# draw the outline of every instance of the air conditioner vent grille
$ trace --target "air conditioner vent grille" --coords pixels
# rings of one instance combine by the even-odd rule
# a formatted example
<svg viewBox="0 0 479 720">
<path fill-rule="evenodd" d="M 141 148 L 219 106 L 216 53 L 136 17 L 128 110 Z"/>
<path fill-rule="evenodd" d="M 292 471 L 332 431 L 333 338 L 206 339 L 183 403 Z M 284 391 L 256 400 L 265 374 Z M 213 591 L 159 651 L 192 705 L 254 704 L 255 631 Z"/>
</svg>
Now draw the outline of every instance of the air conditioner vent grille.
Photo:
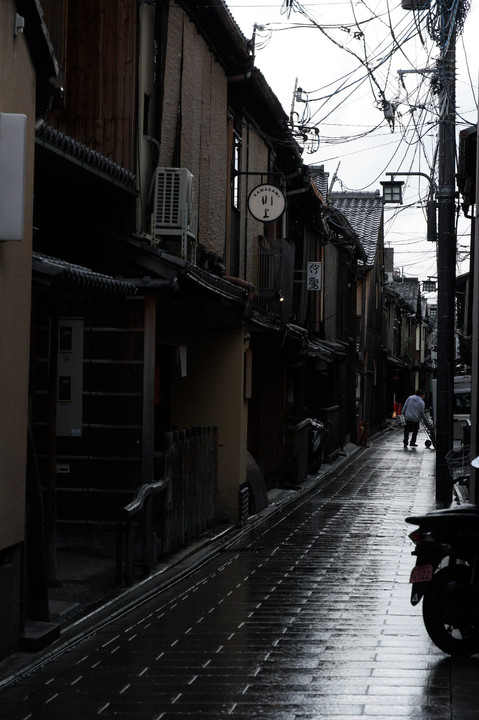
<svg viewBox="0 0 479 720">
<path fill-rule="evenodd" d="M 190 229 L 193 210 L 193 176 L 186 168 L 156 168 L 156 174 L 153 219 L 153 233 L 169 228 L 174 229 L 181 229 L 185 231 Z"/>
<path fill-rule="evenodd" d="M 159 173 L 156 191 L 156 219 L 158 225 L 178 227 L 181 223 L 180 208 L 180 194 L 181 176 L 176 173 Z"/>
</svg>

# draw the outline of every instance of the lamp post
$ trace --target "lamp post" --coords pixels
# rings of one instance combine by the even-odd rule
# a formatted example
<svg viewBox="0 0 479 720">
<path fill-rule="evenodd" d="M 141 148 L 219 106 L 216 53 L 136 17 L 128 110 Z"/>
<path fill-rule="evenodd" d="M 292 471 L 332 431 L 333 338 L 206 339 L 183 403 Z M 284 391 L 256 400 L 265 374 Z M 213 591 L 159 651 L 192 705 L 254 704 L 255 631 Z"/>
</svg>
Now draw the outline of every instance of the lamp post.
<svg viewBox="0 0 479 720">
<path fill-rule="evenodd" d="M 425 178 L 429 184 L 429 197 L 426 205 L 427 221 L 427 240 L 433 242 L 437 240 L 436 203 L 434 196 L 436 189 L 435 185 L 431 178 L 426 174 L 421 172 L 398 172 L 389 172 L 385 174 L 391 177 L 391 181 L 385 181 L 381 182 L 383 189 L 383 199 L 385 203 L 391 203 L 402 204 L 402 187 L 405 182 L 393 180 L 395 176 L 420 176 Z"/>
<path fill-rule="evenodd" d="M 451 177 L 450 160 L 440 171 L 440 188 L 436 189 L 430 177 L 421 172 L 401 172 L 385 173 L 393 178 L 387 182 L 382 182 L 384 203 L 402 203 L 402 182 L 393 180 L 395 176 L 423 176 L 429 181 L 429 197 L 427 205 L 427 240 L 437 241 L 438 287 L 437 327 L 437 373 L 435 426 L 436 430 L 436 500 L 444 502 L 448 481 L 448 472 L 446 455 L 453 445 L 453 384 L 455 351 L 454 334 L 454 292 L 456 247 L 454 225 L 454 191 L 451 187 Z M 443 157 L 450 157 L 450 136 L 441 143 Z M 436 207 L 439 211 L 439 231 L 436 224 Z"/>
</svg>

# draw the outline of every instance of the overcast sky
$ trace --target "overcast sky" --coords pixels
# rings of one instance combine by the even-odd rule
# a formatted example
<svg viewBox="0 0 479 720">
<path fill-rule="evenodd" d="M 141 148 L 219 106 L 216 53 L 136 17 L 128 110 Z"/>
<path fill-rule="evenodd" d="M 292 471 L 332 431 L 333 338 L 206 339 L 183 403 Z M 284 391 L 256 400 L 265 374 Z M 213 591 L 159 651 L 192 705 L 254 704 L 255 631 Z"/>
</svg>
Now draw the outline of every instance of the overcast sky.
<svg viewBox="0 0 479 720">
<path fill-rule="evenodd" d="M 300 4 L 294 0 L 258 0 L 231 0 L 228 5 L 234 18 L 247 38 L 255 37 L 255 61 L 297 128 L 301 123 L 311 128 L 303 154 L 305 163 L 324 165 L 331 178 L 338 172 L 333 191 L 350 190 L 372 191 L 381 190 L 380 181 L 389 179 L 385 173 L 395 171 L 432 173 L 437 137 L 437 100 L 431 81 L 439 54 L 438 44 L 430 37 L 426 23 L 427 13 L 421 15 L 402 9 L 400 1 L 379 0 L 372 2 L 333 0 Z M 423 280 L 436 275 L 435 244 L 426 241 L 426 221 L 419 201 L 427 197 L 430 183 L 419 177 L 401 177 L 406 182 L 403 207 L 385 205 L 386 241 L 395 250 L 395 265 L 407 276 Z M 457 61 L 457 131 L 477 122 L 477 85 L 479 65 L 479 43 L 477 39 L 479 14 L 477 3 L 467 14 L 463 31 L 456 41 Z M 461 217 L 458 232 L 458 246 L 469 247 L 470 222 Z M 397 107 L 387 120 L 384 106 L 387 102 Z M 468 271 L 466 260 L 458 267 L 458 272 Z M 295 86 L 302 89 L 302 95 L 294 95 Z"/>
</svg>

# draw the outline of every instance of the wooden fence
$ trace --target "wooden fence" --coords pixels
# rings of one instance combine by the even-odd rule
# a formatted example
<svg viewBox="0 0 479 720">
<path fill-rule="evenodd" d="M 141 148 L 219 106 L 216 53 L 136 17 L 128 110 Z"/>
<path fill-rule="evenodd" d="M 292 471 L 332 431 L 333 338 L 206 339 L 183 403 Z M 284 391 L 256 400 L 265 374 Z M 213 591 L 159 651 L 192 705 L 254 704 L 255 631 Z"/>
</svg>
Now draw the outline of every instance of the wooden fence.
<svg viewBox="0 0 479 720">
<path fill-rule="evenodd" d="M 217 484 L 217 426 L 206 426 L 164 433 L 164 450 L 155 457 L 158 479 L 153 483 L 139 487 L 131 502 L 121 510 L 118 526 L 117 538 L 116 571 L 117 583 L 131 585 L 134 578 L 135 564 L 141 564 L 142 576 L 148 575 L 157 559 L 187 545 L 215 524 Z"/>
</svg>

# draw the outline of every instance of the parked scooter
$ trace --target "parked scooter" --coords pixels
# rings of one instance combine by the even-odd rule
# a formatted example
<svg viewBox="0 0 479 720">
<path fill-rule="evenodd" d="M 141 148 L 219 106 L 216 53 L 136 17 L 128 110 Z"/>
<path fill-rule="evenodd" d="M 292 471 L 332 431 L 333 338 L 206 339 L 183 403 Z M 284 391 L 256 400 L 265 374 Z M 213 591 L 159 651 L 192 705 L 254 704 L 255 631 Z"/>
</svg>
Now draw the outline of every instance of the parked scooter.
<svg viewBox="0 0 479 720">
<path fill-rule="evenodd" d="M 415 546 L 416 564 L 409 579 L 412 584 L 411 604 L 416 605 L 423 599 L 423 618 L 426 629 L 434 644 L 446 653 L 453 656 L 469 656 L 479 652 L 479 505 L 465 504 L 406 518 L 406 523 L 420 526 L 409 535 Z"/>
</svg>

